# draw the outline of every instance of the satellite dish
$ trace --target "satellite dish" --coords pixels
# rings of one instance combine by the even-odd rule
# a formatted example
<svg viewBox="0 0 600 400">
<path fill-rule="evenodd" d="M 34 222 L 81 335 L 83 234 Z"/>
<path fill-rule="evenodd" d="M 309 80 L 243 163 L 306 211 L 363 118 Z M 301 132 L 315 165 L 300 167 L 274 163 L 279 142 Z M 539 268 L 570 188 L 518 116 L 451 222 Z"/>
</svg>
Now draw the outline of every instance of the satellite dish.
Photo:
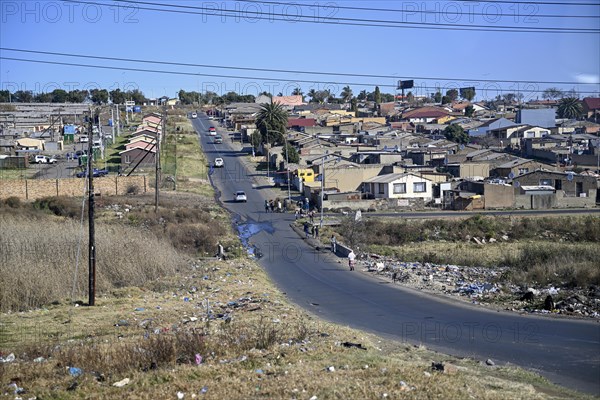
<svg viewBox="0 0 600 400">
<path fill-rule="evenodd" d="M 460 150 L 463 150 L 465 147 L 464 143 L 463 145 L 462 143 L 459 147 Z"/>
<path fill-rule="evenodd" d="M 513 172 L 510 172 L 508 176 L 508 178 L 513 179 L 515 176 Z"/>
<path fill-rule="evenodd" d="M 398 151 L 400 150 L 398 145 L 397 144 L 394 148 L 395 153 L 396 152 L 400 152 Z"/>
<path fill-rule="evenodd" d="M 384 146 L 384 151 L 386 151 L 387 153 L 388 149 L 387 146 L 388 145 Z"/>
<path fill-rule="evenodd" d="M 514 187 L 519 188 L 520 186 L 520 182 L 518 181 L 514 181 Z"/>
<path fill-rule="evenodd" d="M 567 175 L 567 179 L 568 181 L 572 181 L 574 178 L 574 174 L 573 172 L 569 172 Z"/>
</svg>

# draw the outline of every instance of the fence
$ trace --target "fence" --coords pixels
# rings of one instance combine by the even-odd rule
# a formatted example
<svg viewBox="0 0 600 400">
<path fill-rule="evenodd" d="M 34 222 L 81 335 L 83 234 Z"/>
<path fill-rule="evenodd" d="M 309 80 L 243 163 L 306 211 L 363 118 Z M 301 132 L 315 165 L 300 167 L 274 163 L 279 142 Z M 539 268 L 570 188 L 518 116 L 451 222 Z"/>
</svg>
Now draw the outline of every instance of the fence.
<svg viewBox="0 0 600 400">
<path fill-rule="evenodd" d="M 11 197 L 16 197 L 22 200 L 35 200 L 46 197 L 61 196 L 82 196 L 84 193 L 84 186 L 87 181 L 81 178 L 62 178 L 58 179 L 4 179 L 0 180 L 0 199 L 5 199 Z M 137 176 L 108 176 L 94 179 L 94 190 L 95 194 L 107 196 L 122 195 L 138 193 L 145 193 L 149 190 L 146 176 L 139 175 Z"/>
</svg>

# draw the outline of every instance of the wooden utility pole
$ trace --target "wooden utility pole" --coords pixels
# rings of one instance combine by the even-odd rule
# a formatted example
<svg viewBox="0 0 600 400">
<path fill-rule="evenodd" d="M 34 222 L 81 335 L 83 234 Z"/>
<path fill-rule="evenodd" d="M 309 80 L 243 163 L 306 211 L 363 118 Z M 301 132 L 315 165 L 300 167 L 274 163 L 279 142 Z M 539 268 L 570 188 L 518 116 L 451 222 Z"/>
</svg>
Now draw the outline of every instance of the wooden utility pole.
<svg viewBox="0 0 600 400">
<path fill-rule="evenodd" d="M 90 115 L 88 127 L 89 133 L 87 166 L 88 190 L 88 212 L 89 230 L 88 234 L 89 238 L 89 276 L 88 280 L 89 288 L 89 297 L 88 306 L 95 306 L 95 282 L 96 268 L 95 245 L 95 236 L 94 213 L 95 204 L 93 178 L 93 126 L 95 119 L 96 112 L 90 112 Z"/>
<path fill-rule="evenodd" d="M 161 172 L 160 155 L 161 145 L 161 141 L 166 133 L 166 105 L 163 109 L 162 128 L 157 137 L 156 143 L 155 164 L 155 213 L 158 214 L 159 198 L 159 191 Z"/>
</svg>

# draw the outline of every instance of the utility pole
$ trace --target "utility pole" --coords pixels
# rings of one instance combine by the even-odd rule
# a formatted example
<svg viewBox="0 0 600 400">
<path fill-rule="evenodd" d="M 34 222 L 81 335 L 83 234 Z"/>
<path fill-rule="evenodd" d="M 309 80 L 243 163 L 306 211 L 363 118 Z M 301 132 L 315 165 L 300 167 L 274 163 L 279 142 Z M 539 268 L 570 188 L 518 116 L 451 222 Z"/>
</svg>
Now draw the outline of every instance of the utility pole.
<svg viewBox="0 0 600 400">
<path fill-rule="evenodd" d="M 116 108 L 116 112 L 117 130 L 117 136 L 120 136 L 121 132 L 120 131 L 120 113 L 119 106 L 117 103 Z"/>
<path fill-rule="evenodd" d="M 95 236 L 94 213 L 95 204 L 93 178 L 93 140 L 91 140 L 93 133 L 93 125 L 95 117 L 95 112 L 92 113 L 90 108 L 90 114 L 88 128 L 89 132 L 88 151 L 87 165 L 88 191 L 88 215 L 89 229 L 88 233 L 89 239 L 89 276 L 88 280 L 89 288 L 89 297 L 88 306 L 95 306 L 95 282 L 96 268 L 95 245 Z"/>
<path fill-rule="evenodd" d="M 324 163 L 325 159 L 327 156 L 328 152 L 326 151 L 327 152 L 323 155 L 322 162 L 321 175 L 321 179 L 320 206 L 320 228 L 324 227 L 323 226 L 323 214 L 324 192 L 325 170 Z"/>
<path fill-rule="evenodd" d="M 159 197 L 160 175 L 161 171 L 160 158 L 160 151 L 161 147 L 160 144 L 163 137 L 166 133 L 166 120 L 167 116 L 166 105 L 163 109 L 162 127 L 161 131 L 157 135 L 156 147 L 155 162 L 155 213 L 158 214 Z"/>
</svg>

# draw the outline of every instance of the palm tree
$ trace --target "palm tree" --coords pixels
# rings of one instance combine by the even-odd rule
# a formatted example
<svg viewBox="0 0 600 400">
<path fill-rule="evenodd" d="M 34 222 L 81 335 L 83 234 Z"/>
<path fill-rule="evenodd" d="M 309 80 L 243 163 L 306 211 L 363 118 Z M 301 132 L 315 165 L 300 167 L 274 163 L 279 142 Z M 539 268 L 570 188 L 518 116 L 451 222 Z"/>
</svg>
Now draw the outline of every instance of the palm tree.
<svg viewBox="0 0 600 400">
<path fill-rule="evenodd" d="M 560 118 L 577 119 L 581 117 L 583 113 L 582 105 L 578 98 L 572 97 L 567 97 L 569 98 L 564 98 L 560 100 L 557 110 L 557 113 Z"/>
<path fill-rule="evenodd" d="M 342 91 L 340 95 L 342 97 L 343 101 L 347 103 L 348 102 L 352 99 L 353 95 L 352 90 L 349 86 L 345 86 Z"/>
<path fill-rule="evenodd" d="M 315 102 L 315 98 L 317 94 L 316 90 L 314 89 L 310 89 L 309 93 L 308 91 L 308 95 L 311 99 L 310 102 Z"/>
<path fill-rule="evenodd" d="M 295 88 L 292 92 L 292 95 L 298 95 L 303 96 L 303 93 L 300 87 Z"/>
<path fill-rule="evenodd" d="M 272 144 L 278 142 L 283 143 L 288 121 L 288 113 L 279 102 L 263 104 L 256 117 L 256 125 L 261 134 L 262 142 Z"/>
</svg>

